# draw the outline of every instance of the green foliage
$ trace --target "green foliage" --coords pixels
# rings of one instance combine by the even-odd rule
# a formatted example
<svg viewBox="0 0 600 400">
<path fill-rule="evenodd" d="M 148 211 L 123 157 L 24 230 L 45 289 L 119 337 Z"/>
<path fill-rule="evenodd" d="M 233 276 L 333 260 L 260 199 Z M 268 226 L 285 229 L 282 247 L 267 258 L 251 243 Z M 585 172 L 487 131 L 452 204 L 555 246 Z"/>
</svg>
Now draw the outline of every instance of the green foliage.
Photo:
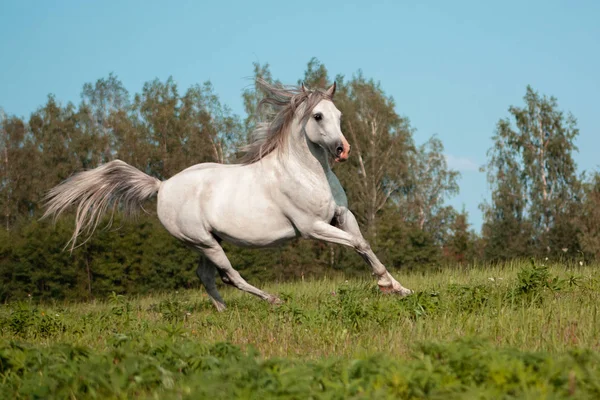
<svg viewBox="0 0 600 400">
<path fill-rule="evenodd" d="M 477 312 L 483 309 L 489 305 L 492 298 L 494 296 L 493 287 L 489 285 L 485 285 L 481 284 L 477 285 L 457 285 L 455 284 L 448 287 L 448 293 L 453 299 L 454 307 L 455 307 L 462 312 Z"/>
<path fill-rule="evenodd" d="M 597 306 L 600 281 L 593 276 L 594 266 L 572 271 L 561 265 L 541 266 L 534 264 L 516 263 L 499 268 L 493 266 L 399 276 L 401 282 L 419 290 L 407 299 L 381 294 L 373 282 L 325 280 L 280 285 L 267 290 L 279 291 L 284 303 L 276 307 L 237 291 L 226 291 L 229 309 L 217 314 L 207 298 L 195 291 L 182 291 L 148 297 L 108 294 L 105 300 L 82 303 L 64 302 L 39 303 L 33 297 L 24 302 L 9 303 L 0 307 L 0 398 L 262 398 L 484 398 L 597 398 L 600 393 Z"/>
<path fill-rule="evenodd" d="M 63 249 L 71 234 L 72 222 L 69 218 L 59 220 L 55 228 L 49 224 L 34 221 L 10 233 L 10 240 L 0 245 L 0 272 L 2 300 L 11 299 L 22 299 L 31 294 L 34 298 L 51 299 L 84 299 L 98 296 L 103 297 L 114 291 L 118 293 L 145 293 L 151 290 L 171 290 L 184 287 L 198 287 L 199 283 L 194 273 L 198 260 L 198 256 L 171 237 L 161 226 L 155 216 L 144 216 L 135 221 L 122 223 L 118 217 L 113 222 L 113 228 L 105 230 L 98 229 L 93 240 L 71 253 Z"/>
<path fill-rule="evenodd" d="M 337 291 L 331 294 L 336 297 L 337 301 L 331 305 L 330 313 L 333 318 L 339 318 L 345 328 L 356 330 L 361 328 L 364 323 L 368 323 L 372 321 L 382 322 L 383 320 L 381 313 L 375 302 L 371 301 L 374 297 L 374 293 L 370 293 L 363 288 L 355 288 L 346 286 L 342 286 Z"/>
<path fill-rule="evenodd" d="M 571 235 L 571 239 L 576 238 L 581 247 L 582 253 L 586 258 L 593 259 L 600 259 L 600 172 L 596 172 L 583 184 L 583 192 L 584 198 L 575 221 L 576 221 L 577 231 L 575 235 Z"/>
<path fill-rule="evenodd" d="M 51 312 L 32 305 L 29 303 L 16 303 L 8 316 L 0 321 L 0 328 L 3 333 L 7 333 L 19 338 L 48 338 L 65 332 L 67 328 L 60 314 Z"/>
<path fill-rule="evenodd" d="M 409 296 L 401 300 L 400 304 L 402 310 L 406 312 L 410 319 L 416 320 L 423 317 L 427 317 L 440 310 L 442 303 L 437 292 L 425 292 L 421 291 L 414 293 L 414 296 Z"/>
<path fill-rule="evenodd" d="M 409 360 L 398 360 L 384 354 L 349 360 L 329 357 L 318 361 L 308 361 L 276 358 L 263 360 L 254 350 L 246 352 L 228 343 L 203 344 L 181 341 L 152 343 L 148 340 L 134 342 L 127 338 L 101 352 L 93 352 L 88 347 L 65 344 L 43 348 L 8 342 L 0 346 L 0 375 L 3 379 L 1 390 L 5 398 L 62 398 L 74 396 L 78 398 L 153 398 L 157 395 L 161 398 L 324 398 L 457 398 L 474 397 L 486 399 L 550 396 L 554 398 L 593 398 L 600 395 L 597 365 L 600 360 L 596 352 L 576 351 L 556 357 L 542 353 L 521 352 L 510 349 L 496 349 L 481 340 L 463 340 L 447 343 L 426 342 L 416 346 Z"/>
<path fill-rule="evenodd" d="M 565 282 L 560 280 L 558 276 L 554 276 L 549 272 L 549 268 L 545 266 L 536 266 L 533 261 L 531 268 L 524 268 L 518 273 L 517 280 L 517 285 L 511 293 L 512 296 L 524 298 L 531 302 L 541 303 L 544 299 L 544 295 L 546 291 L 554 292 L 559 291 L 565 286 Z"/>
<path fill-rule="evenodd" d="M 566 116 L 558 108 L 557 100 L 553 97 L 541 96 L 528 85 L 524 99 L 524 107 L 509 107 L 511 118 L 501 119 L 498 123 L 493 146 L 488 152 L 489 160 L 487 169 L 489 182 L 492 188 L 492 203 L 481 205 L 485 215 L 483 230 L 486 246 L 485 251 L 487 258 L 499 260 L 536 255 L 558 255 L 564 247 L 573 257 L 579 249 L 577 238 L 577 216 L 581 207 L 582 189 L 581 181 L 577 174 L 573 154 L 577 149 L 574 142 L 579 133 L 575 118 L 570 114 Z"/>
<path fill-rule="evenodd" d="M 439 265 L 442 259 L 442 252 L 440 247 L 436 246 L 435 239 L 430 233 L 424 230 L 420 229 L 417 225 L 405 223 L 395 214 L 393 210 L 384 210 L 382 220 L 379 226 L 379 237 L 374 247 L 384 263 L 392 268 L 400 268 L 414 270 L 425 270 Z"/>
</svg>

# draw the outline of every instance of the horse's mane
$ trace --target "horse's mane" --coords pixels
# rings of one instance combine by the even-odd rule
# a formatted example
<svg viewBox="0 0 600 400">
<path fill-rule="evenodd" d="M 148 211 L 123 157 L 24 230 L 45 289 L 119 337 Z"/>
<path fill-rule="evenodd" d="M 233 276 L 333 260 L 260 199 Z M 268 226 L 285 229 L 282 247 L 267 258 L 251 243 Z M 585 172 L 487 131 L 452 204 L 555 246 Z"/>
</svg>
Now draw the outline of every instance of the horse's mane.
<svg viewBox="0 0 600 400">
<path fill-rule="evenodd" d="M 240 161 L 245 164 L 250 164 L 258 161 L 269 153 L 282 148 L 286 140 L 289 129 L 300 106 L 306 103 L 300 119 L 305 120 L 310 114 L 315 106 L 323 99 L 333 100 L 324 90 L 309 90 L 296 86 L 286 86 L 279 84 L 272 85 L 261 79 L 256 79 L 256 88 L 266 94 L 259 104 L 258 111 L 259 115 L 267 108 L 266 122 L 260 122 L 250 136 L 248 144 L 241 149 L 243 154 Z"/>
</svg>

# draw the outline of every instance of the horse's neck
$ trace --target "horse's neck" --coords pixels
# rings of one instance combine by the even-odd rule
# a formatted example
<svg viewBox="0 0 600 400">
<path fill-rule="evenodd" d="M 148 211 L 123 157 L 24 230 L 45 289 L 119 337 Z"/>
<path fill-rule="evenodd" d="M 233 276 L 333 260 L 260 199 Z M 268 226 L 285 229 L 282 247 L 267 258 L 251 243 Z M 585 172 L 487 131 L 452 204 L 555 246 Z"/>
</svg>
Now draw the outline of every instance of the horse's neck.
<svg viewBox="0 0 600 400">
<path fill-rule="evenodd" d="M 326 178 L 329 172 L 331 171 L 328 158 L 324 149 L 308 140 L 303 128 L 298 123 L 294 122 L 288 143 L 287 150 L 287 158 L 295 164 L 299 164 L 307 172 L 315 174 L 316 176 Z"/>
</svg>

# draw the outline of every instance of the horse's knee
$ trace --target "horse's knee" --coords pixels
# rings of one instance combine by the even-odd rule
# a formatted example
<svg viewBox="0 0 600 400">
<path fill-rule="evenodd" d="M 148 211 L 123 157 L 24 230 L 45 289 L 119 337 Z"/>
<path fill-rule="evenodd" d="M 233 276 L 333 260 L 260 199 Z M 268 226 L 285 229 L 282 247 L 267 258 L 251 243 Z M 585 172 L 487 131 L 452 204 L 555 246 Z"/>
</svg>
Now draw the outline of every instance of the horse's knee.
<svg viewBox="0 0 600 400">
<path fill-rule="evenodd" d="M 226 271 L 222 270 L 223 269 L 218 269 L 218 272 L 220 277 L 223 282 L 224 283 L 228 285 L 235 286 L 233 281 Z"/>
<path fill-rule="evenodd" d="M 365 240 L 361 238 L 358 238 L 355 244 L 355 248 L 358 253 L 363 254 L 367 253 L 367 252 L 371 251 L 371 248 L 369 243 Z"/>
<path fill-rule="evenodd" d="M 336 207 L 336 208 L 332 222 L 332 225 L 340 227 L 344 226 L 346 222 L 346 217 L 348 210 L 347 208 L 342 206 L 341 206 Z"/>
</svg>

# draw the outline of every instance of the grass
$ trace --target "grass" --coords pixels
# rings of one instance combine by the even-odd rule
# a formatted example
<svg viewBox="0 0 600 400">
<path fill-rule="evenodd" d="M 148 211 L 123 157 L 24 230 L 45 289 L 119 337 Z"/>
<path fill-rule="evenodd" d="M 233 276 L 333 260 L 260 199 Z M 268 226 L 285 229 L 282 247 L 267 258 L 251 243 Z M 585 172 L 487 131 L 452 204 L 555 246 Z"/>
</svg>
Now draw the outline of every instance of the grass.
<svg viewBox="0 0 600 400">
<path fill-rule="evenodd" d="M 396 274 L 399 281 L 417 293 L 405 299 L 378 293 L 374 280 L 329 279 L 259 286 L 284 298 L 284 305 L 272 306 L 249 295 L 224 287 L 221 292 L 229 306 L 225 313 L 216 313 L 203 291 L 182 291 L 143 297 L 112 296 L 106 300 L 83 303 L 36 304 L 35 298 L 5 305 L 0 310 L 0 398 L 132 398 L 259 398 L 427 398 L 505 398 L 597 398 L 600 394 L 597 305 L 600 298 L 600 280 L 595 277 L 596 266 L 567 268 L 559 264 L 547 266 L 518 263 L 418 274 Z"/>
</svg>

